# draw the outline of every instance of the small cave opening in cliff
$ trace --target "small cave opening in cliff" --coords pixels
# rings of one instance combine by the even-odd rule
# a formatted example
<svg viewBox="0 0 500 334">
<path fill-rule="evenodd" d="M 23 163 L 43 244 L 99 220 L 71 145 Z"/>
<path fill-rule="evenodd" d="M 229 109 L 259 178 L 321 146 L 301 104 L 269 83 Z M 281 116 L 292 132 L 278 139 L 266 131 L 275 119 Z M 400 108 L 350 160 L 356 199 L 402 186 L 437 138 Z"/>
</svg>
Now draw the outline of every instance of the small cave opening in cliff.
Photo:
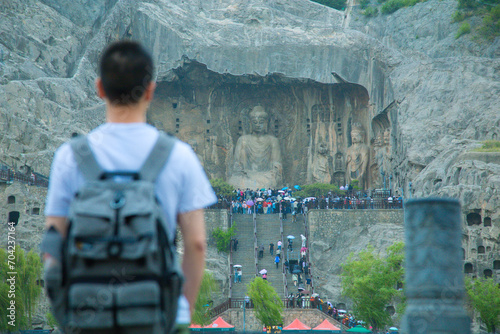
<svg viewBox="0 0 500 334">
<path fill-rule="evenodd" d="M 387 306 L 385 310 L 385 312 L 389 314 L 391 316 L 393 316 L 396 312 L 395 308 L 393 307 L 395 306 Z"/>
<path fill-rule="evenodd" d="M 471 273 L 473 273 L 473 265 L 470 263 L 465 263 L 464 267 L 464 271 L 466 274 Z"/>
<path fill-rule="evenodd" d="M 462 248 L 463 261 L 464 259 L 465 261 L 466 256 L 466 252 L 464 248 Z"/>
<path fill-rule="evenodd" d="M 34 208 L 32 208 L 31 214 L 34 215 L 39 215 L 40 213 L 40 208 L 36 207 Z"/>
<path fill-rule="evenodd" d="M 345 310 L 346 308 L 346 304 L 344 303 L 338 303 L 337 305 L 337 309 L 340 309 Z"/>
<path fill-rule="evenodd" d="M 17 225 L 20 217 L 20 213 L 17 211 L 12 211 L 8 213 L 8 222 L 10 223 L 14 223 L 14 226 Z"/>
<path fill-rule="evenodd" d="M 491 227 L 492 225 L 492 221 L 490 217 L 485 217 L 484 220 L 484 226 L 487 227 Z"/>
<path fill-rule="evenodd" d="M 485 269 L 483 273 L 484 273 L 485 278 L 492 278 L 493 274 L 492 270 L 490 269 Z"/>
<path fill-rule="evenodd" d="M 15 204 L 16 200 L 15 196 L 12 195 L 8 197 L 7 202 L 9 204 Z"/>
<path fill-rule="evenodd" d="M 497 260 L 493 261 L 493 269 L 498 270 L 500 269 L 500 260 Z"/>
<path fill-rule="evenodd" d="M 479 225 L 481 225 L 481 215 L 477 213 L 473 212 L 468 214 L 467 213 L 466 221 L 467 219 L 468 226 Z"/>
<path fill-rule="evenodd" d="M 485 252 L 485 247 L 483 246 L 479 246 L 477 250 L 478 254 L 484 254 Z"/>
</svg>

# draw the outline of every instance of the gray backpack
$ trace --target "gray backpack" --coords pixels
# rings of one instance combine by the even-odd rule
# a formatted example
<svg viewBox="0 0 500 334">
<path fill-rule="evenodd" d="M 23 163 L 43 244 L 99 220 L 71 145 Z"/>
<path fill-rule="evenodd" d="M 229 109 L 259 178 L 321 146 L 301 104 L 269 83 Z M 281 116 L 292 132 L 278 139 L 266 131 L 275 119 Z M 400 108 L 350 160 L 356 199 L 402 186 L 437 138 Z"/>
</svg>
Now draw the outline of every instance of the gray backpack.
<svg viewBox="0 0 500 334">
<path fill-rule="evenodd" d="M 172 329 L 177 313 L 177 307 L 183 281 L 181 271 L 177 262 L 173 237 L 169 235 L 164 215 L 155 195 L 155 180 L 167 161 L 175 141 L 173 137 L 160 134 L 158 141 L 141 169 L 137 172 L 123 171 L 103 172 L 97 163 L 91 151 L 86 137 L 74 138 L 71 145 L 77 164 L 85 179 L 85 183 L 72 201 L 68 218 L 69 226 L 67 237 L 63 247 L 61 289 L 47 287 L 55 316 L 65 332 L 93 333 L 169 333 Z"/>
</svg>

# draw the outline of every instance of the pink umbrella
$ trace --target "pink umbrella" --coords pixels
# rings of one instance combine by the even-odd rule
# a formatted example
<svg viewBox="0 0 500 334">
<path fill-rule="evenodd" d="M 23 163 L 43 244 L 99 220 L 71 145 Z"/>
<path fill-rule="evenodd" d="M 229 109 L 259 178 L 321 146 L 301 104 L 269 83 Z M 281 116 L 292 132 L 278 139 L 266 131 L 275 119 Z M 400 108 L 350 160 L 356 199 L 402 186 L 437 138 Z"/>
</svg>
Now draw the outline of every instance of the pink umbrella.
<svg viewBox="0 0 500 334">
<path fill-rule="evenodd" d="M 255 203 L 251 200 L 250 200 L 245 203 L 249 206 L 253 206 L 254 204 Z"/>
<path fill-rule="evenodd" d="M 308 248 L 306 247 L 302 247 L 301 250 L 301 252 L 305 252 Z"/>
</svg>

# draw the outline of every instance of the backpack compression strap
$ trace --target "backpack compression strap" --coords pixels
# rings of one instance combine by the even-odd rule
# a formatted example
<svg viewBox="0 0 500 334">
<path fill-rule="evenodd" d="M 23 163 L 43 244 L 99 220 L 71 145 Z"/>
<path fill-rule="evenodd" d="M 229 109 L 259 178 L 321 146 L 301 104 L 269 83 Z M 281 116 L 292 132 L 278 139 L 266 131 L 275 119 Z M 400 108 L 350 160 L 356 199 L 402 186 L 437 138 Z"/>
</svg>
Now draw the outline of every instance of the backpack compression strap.
<svg viewBox="0 0 500 334">
<path fill-rule="evenodd" d="M 168 160 L 173 147 L 176 141 L 175 137 L 166 134 L 160 131 L 157 141 L 148 157 L 139 171 L 140 179 L 152 182 L 155 182 L 156 179 Z"/>
<path fill-rule="evenodd" d="M 93 154 L 88 142 L 87 136 L 78 136 L 70 141 L 70 145 L 72 149 L 74 157 L 77 163 L 78 168 L 82 173 L 86 181 L 94 180 L 98 180 L 103 172 L 96 160 L 94 154 Z"/>
</svg>

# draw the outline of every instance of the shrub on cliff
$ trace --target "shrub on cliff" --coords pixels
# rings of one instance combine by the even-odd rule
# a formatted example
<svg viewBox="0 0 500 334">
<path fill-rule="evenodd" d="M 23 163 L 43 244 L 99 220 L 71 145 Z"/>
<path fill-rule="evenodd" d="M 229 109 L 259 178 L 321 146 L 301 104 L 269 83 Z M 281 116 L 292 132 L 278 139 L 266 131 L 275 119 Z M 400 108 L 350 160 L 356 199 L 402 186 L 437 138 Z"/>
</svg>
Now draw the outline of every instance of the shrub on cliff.
<svg viewBox="0 0 500 334">
<path fill-rule="evenodd" d="M 226 197 L 234 195 L 234 190 L 235 190 L 233 186 L 226 182 L 221 178 L 217 178 L 215 179 L 211 179 L 210 182 L 212 187 L 217 195 L 218 196 Z"/>
<path fill-rule="evenodd" d="M 215 240 L 217 250 L 221 252 L 228 252 L 231 243 L 231 239 L 236 235 L 236 224 L 232 224 L 234 225 L 226 231 L 219 227 L 217 227 L 212 231 L 212 235 Z"/>
<path fill-rule="evenodd" d="M 473 151 L 480 152 L 500 152 L 500 141 L 494 140 L 489 140 L 482 142 L 482 146 L 479 148 L 473 150 Z"/>
</svg>

